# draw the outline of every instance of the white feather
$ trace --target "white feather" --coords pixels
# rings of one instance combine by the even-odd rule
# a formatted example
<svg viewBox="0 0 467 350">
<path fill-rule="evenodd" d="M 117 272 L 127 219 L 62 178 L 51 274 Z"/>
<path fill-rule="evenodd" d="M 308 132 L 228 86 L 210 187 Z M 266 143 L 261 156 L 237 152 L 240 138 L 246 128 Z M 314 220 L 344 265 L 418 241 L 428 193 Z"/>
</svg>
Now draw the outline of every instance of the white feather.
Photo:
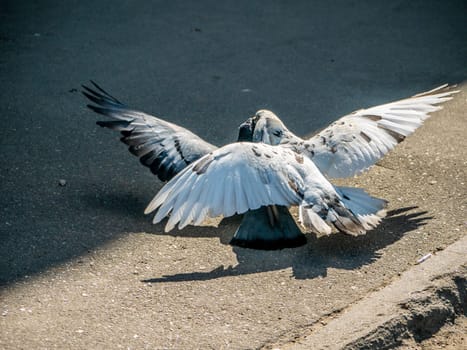
<svg viewBox="0 0 467 350">
<path fill-rule="evenodd" d="M 353 176 L 366 170 L 374 164 L 405 137 L 411 134 L 422 125 L 424 120 L 428 118 L 430 113 L 441 109 L 440 104 L 452 99 L 452 95 L 458 92 L 453 90 L 444 91 L 448 86 L 444 85 L 437 88 L 410 98 L 366 109 L 360 110 L 343 117 L 305 142 L 301 152 L 308 155 L 325 175 L 331 178 L 337 178 Z M 301 139 L 290 133 L 290 138 L 300 141 Z"/>
<path fill-rule="evenodd" d="M 263 144 L 239 143 L 225 146 L 204 157 L 188 167 L 166 184 L 162 190 L 155 196 L 147 210 L 159 208 L 153 222 L 159 222 L 170 213 L 172 214 L 167 223 L 165 230 L 170 231 L 178 222 L 178 227 L 182 228 L 188 224 L 201 225 L 208 218 L 220 215 L 226 217 L 236 213 L 241 213 L 267 205 L 297 205 L 303 202 L 311 206 L 317 203 L 323 203 L 331 198 L 338 196 L 333 187 L 319 172 L 315 165 L 306 158 L 298 162 L 296 154 L 290 150 L 280 147 L 276 147 Z M 271 158 L 259 155 L 274 148 L 276 156 Z M 263 180 L 267 177 L 267 183 Z"/>
</svg>

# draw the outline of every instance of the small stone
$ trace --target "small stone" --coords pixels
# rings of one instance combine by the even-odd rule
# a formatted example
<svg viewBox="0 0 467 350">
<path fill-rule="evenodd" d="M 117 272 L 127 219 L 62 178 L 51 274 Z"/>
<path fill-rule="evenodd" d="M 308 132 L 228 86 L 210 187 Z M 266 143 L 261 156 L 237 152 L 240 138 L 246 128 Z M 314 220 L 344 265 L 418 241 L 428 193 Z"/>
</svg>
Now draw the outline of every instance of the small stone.
<svg viewBox="0 0 467 350">
<path fill-rule="evenodd" d="M 430 183 L 429 184 L 433 185 L 437 183 L 437 181 L 436 180 L 432 180 L 428 182 Z"/>
<path fill-rule="evenodd" d="M 60 179 L 58 183 L 59 185 L 59 186 L 63 187 L 66 186 L 67 182 L 65 179 Z"/>
</svg>

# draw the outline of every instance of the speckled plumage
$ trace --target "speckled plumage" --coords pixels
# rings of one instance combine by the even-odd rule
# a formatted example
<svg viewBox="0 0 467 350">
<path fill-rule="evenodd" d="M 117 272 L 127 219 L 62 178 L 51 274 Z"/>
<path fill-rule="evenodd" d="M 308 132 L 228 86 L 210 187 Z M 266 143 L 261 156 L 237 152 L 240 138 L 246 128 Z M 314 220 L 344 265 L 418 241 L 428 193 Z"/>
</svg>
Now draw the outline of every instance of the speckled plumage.
<svg viewBox="0 0 467 350">
<path fill-rule="evenodd" d="M 162 180 L 170 180 L 153 199 L 144 213 L 157 211 L 153 221 L 156 223 L 169 216 L 165 231 L 190 225 L 202 225 L 206 219 L 221 216 L 226 217 L 251 211 L 258 210 L 258 216 L 268 212 L 271 225 L 280 218 L 275 206 L 282 207 L 299 206 L 299 220 L 306 227 L 316 232 L 328 234 L 334 229 L 354 235 L 361 234 L 377 225 L 385 214 L 386 201 L 370 196 L 361 189 L 340 187 L 334 187 L 327 179 L 353 176 L 366 170 L 420 126 L 430 113 L 439 109 L 438 105 L 450 99 L 455 92 L 446 85 L 407 99 L 354 112 L 341 118 L 325 129 L 308 139 L 303 139 L 293 134 L 273 112 L 266 110 L 259 111 L 240 126 L 239 141 L 252 141 L 235 143 L 218 148 L 203 140 L 186 129 L 147 114 L 130 109 L 93 83 L 96 90 L 85 87 L 84 94 L 97 105 L 88 105 L 93 110 L 116 120 L 100 121 L 99 125 L 123 132 L 122 141 L 129 145 L 129 150 L 134 154 Z M 271 239 L 272 231 L 266 230 L 255 235 L 256 240 L 282 240 L 276 235 Z M 247 228 L 233 237 L 244 245 L 250 240 Z M 267 206 L 273 206 L 265 212 L 258 209 Z"/>
<path fill-rule="evenodd" d="M 308 139 L 303 139 L 293 134 L 273 112 L 265 110 L 258 111 L 254 119 L 260 119 L 256 123 L 256 130 L 253 136 L 256 142 L 264 142 L 270 144 L 278 144 L 292 149 L 312 159 L 321 172 L 329 178 L 341 178 L 350 177 L 363 172 L 373 165 L 399 143 L 421 126 L 431 113 L 442 108 L 439 104 L 452 99 L 452 95 L 458 93 L 447 85 L 443 85 L 435 89 L 409 98 L 394 102 L 356 111 L 339 119 L 323 130 Z"/>
</svg>

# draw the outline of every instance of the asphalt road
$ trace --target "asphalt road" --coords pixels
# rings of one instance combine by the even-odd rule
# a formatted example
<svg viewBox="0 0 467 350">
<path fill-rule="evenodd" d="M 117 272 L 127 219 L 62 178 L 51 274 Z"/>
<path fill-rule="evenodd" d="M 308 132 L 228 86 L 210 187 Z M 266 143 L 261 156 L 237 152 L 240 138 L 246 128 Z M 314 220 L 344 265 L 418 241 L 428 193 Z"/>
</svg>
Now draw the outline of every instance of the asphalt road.
<svg viewBox="0 0 467 350">
<path fill-rule="evenodd" d="M 96 116 L 85 108 L 85 98 L 79 94 L 80 84 L 93 78 L 124 102 L 190 129 L 217 146 L 236 140 L 237 126 L 260 107 L 274 110 L 296 134 L 308 134 L 349 111 L 412 95 L 446 82 L 459 84 L 466 79 L 467 35 L 465 21 L 466 1 L 330 2 L 245 1 L 241 2 L 152 2 L 2 1 L 0 5 L 0 113 L 3 123 L 0 132 L 1 157 L 0 164 L 0 276 L 3 313 L 0 341 L 12 349 L 27 338 L 30 346 L 86 347 L 141 346 L 178 348 L 231 346 L 235 348 L 257 347 L 282 334 L 311 323 L 377 288 L 411 265 L 420 254 L 445 247 L 464 233 L 465 205 L 465 157 L 459 150 L 465 149 L 465 93 L 450 104 L 384 162 L 388 168 L 380 167 L 351 184 L 366 185 L 372 193 L 389 199 L 396 215 L 386 220 L 382 227 L 357 240 L 341 235 L 322 238 L 310 236 L 307 247 L 273 252 L 260 252 L 228 246 L 237 218 L 230 219 L 218 229 L 191 228 L 166 235 L 141 212 L 162 184 L 132 157 L 114 134 L 95 125 Z"/>
</svg>

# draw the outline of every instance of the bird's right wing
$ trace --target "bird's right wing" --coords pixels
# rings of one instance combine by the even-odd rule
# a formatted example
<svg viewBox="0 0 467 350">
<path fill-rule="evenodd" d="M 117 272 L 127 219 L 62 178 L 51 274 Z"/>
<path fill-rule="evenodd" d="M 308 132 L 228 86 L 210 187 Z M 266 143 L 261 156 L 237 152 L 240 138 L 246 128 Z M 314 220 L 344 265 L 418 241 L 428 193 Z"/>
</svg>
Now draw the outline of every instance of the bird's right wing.
<svg viewBox="0 0 467 350">
<path fill-rule="evenodd" d="M 142 112 L 131 109 L 106 92 L 92 81 L 94 88 L 83 86 L 83 94 L 94 103 L 87 106 L 97 113 L 104 115 L 114 120 L 98 121 L 97 125 L 122 132 L 121 141 L 128 145 L 130 152 L 140 158 L 141 163 L 146 166 L 163 181 L 169 180 L 187 166 L 208 153 L 214 151 L 217 147 L 205 141 L 187 129 Z"/>
<path fill-rule="evenodd" d="M 456 92 L 446 85 L 444 85 L 430 91 L 402 100 L 357 111 L 341 118 L 302 144 L 304 154 L 308 155 L 323 173 L 330 178 L 341 178 L 353 176 L 368 169 L 406 137 L 411 134 L 428 118 L 430 113 L 441 109 L 440 104 L 451 99 Z"/>
</svg>

